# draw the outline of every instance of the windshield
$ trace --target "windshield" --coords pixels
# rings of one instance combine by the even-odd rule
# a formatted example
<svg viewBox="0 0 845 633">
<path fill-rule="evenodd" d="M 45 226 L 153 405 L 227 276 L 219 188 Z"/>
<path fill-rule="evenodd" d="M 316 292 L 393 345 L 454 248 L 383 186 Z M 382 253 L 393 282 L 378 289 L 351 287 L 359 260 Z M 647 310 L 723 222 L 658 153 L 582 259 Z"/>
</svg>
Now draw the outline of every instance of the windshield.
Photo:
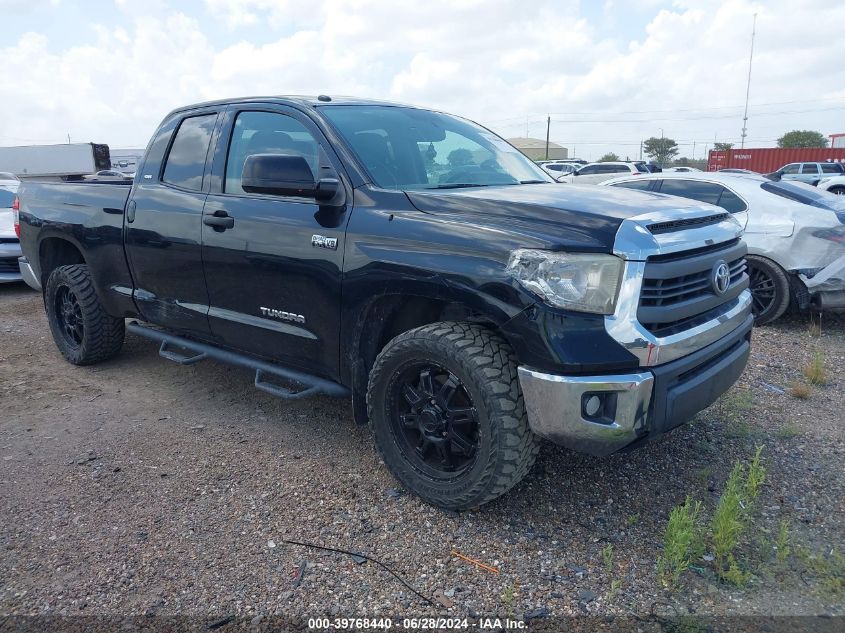
<svg viewBox="0 0 845 633">
<path fill-rule="evenodd" d="M 359 106 L 323 106 L 322 111 L 336 128 L 363 165 L 377 186 L 392 189 L 432 189 L 553 182 L 549 176 L 524 155 L 501 138 L 474 123 L 441 113 L 405 107 L 363 105 Z"/>
</svg>

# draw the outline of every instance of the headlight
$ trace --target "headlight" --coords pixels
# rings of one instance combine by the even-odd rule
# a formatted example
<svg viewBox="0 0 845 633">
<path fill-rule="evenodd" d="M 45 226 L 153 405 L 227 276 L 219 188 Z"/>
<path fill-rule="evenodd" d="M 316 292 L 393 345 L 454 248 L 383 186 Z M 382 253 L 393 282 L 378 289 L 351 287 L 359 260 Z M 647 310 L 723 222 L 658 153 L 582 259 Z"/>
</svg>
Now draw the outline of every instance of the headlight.
<svg viewBox="0 0 845 633">
<path fill-rule="evenodd" d="M 603 254 L 572 254 L 539 250 L 520 249 L 512 252 L 507 269 L 510 274 L 525 287 L 538 295 L 551 305 L 565 309 L 602 314 L 610 314 L 614 312 L 622 274 L 623 261 L 615 256 Z"/>
</svg>

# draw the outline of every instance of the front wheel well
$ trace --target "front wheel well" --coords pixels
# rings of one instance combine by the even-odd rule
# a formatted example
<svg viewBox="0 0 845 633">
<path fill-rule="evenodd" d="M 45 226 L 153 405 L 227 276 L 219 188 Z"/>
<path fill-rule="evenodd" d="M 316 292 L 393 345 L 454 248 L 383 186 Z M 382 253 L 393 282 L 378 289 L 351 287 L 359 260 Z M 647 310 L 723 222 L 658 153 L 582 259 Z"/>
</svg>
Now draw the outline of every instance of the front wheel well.
<svg viewBox="0 0 845 633">
<path fill-rule="evenodd" d="M 365 397 L 370 372 L 380 351 L 395 337 L 409 330 L 441 321 L 453 321 L 475 323 L 497 330 L 496 324 L 492 319 L 462 303 L 419 296 L 388 295 L 373 302 L 364 312 L 357 342 L 354 348 L 352 361 L 353 373 L 352 378 L 353 404 L 356 422 L 366 423 L 367 419 Z"/>
<path fill-rule="evenodd" d="M 80 250 L 72 243 L 64 239 L 56 237 L 45 238 L 40 244 L 39 249 L 39 262 L 42 288 L 46 288 L 47 282 L 51 274 L 56 268 L 67 265 L 80 264 L 85 264 L 84 258 Z"/>
</svg>

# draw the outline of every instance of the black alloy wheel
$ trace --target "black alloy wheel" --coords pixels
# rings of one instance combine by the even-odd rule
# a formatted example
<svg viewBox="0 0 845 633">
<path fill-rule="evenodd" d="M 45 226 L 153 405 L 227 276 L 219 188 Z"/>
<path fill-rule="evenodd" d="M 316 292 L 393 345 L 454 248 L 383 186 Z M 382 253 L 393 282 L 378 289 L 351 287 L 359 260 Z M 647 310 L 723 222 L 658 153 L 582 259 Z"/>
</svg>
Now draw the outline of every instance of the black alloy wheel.
<svg viewBox="0 0 845 633">
<path fill-rule="evenodd" d="M 55 297 L 55 313 L 60 327 L 60 331 L 68 345 L 77 348 L 82 345 L 84 334 L 84 320 L 81 307 L 77 296 L 69 286 L 63 285 L 58 288 Z"/>
<path fill-rule="evenodd" d="M 471 397 L 465 385 L 450 371 L 433 362 L 411 363 L 394 378 L 390 391 L 391 430 L 400 449 L 410 464 L 421 474 L 433 480 L 447 481 L 460 476 L 471 468 L 477 456 L 479 433 L 478 416 Z"/>
<path fill-rule="evenodd" d="M 770 309 L 775 300 L 776 291 L 774 279 L 761 268 L 752 267 L 749 271 L 750 288 L 752 296 L 752 311 L 755 316 L 766 312 L 766 310 Z"/>
</svg>

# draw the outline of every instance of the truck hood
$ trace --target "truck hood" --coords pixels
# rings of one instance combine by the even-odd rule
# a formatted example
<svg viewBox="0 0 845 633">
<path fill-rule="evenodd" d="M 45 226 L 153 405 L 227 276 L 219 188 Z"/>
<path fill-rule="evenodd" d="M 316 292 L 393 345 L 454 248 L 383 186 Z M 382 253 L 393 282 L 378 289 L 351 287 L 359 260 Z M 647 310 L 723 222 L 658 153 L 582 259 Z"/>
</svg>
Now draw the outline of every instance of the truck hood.
<svg viewBox="0 0 845 633">
<path fill-rule="evenodd" d="M 440 190 L 406 191 L 407 195 L 413 205 L 420 211 L 437 214 L 478 215 L 520 224 L 527 222 L 548 225 L 546 231 L 556 233 L 555 226 L 568 233 L 575 231 L 590 236 L 595 246 L 612 247 L 617 230 L 625 219 L 648 213 L 680 219 L 711 214 L 724 211 L 714 206 L 672 196 L 620 188 L 550 183 Z"/>
</svg>

